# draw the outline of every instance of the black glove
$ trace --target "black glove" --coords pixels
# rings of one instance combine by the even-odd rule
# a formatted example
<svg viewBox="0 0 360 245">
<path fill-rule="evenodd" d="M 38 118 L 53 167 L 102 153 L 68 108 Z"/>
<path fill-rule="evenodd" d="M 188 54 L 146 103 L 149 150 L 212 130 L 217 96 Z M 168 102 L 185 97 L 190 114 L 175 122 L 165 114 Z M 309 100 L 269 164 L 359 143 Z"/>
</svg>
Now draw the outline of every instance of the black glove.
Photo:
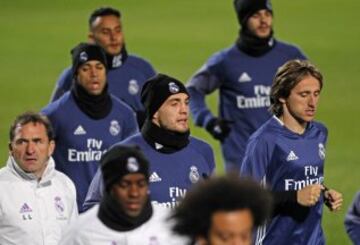
<svg viewBox="0 0 360 245">
<path fill-rule="evenodd" d="M 231 130 L 230 124 L 234 123 L 233 122 L 228 120 L 217 118 L 212 118 L 207 124 L 205 128 L 214 138 L 221 141 L 221 142 L 225 140 L 225 139 L 229 134 Z"/>
</svg>

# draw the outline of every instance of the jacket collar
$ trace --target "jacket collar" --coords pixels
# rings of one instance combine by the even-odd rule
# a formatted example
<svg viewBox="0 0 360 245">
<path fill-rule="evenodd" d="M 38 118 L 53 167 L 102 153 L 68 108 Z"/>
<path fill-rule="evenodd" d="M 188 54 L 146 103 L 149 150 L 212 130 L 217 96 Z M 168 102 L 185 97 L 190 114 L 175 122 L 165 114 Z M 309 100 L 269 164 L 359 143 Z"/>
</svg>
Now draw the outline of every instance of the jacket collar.
<svg viewBox="0 0 360 245">
<path fill-rule="evenodd" d="M 38 180 L 36 176 L 32 173 L 28 173 L 21 169 L 17 162 L 16 163 L 15 159 L 11 156 L 10 155 L 7 161 L 7 166 L 11 171 L 13 173 L 18 177 L 26 181 L 33 181 L 38 183 L 38 186 L 43 187 L 49 185 L 51 185 L 51 179 L 54 177 L 55 173 L 55 163 L 52 157 L 50 157 L 47 163 L 47 165 L 42 176 L 40 180 Z"/>
</svg>

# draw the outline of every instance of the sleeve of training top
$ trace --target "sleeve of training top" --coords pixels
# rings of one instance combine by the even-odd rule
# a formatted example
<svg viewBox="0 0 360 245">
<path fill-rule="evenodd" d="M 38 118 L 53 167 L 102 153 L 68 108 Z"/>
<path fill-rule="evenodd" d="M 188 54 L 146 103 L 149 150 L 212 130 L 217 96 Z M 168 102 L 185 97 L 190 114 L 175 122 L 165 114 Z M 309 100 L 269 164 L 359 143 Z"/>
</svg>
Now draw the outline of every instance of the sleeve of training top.
<svg viewBox="0 0 360 245">
<path fill-rule="evenodd" d="M 344 223 L 347 233 L 354 244 L 359 245 L 360 245 L 360 190 L 356 195 L 352 203 L 349 208 L 347 213 L 345 217 L 345 221 Z"/>
<path fill-rule="evenodd" d="M 138 121 L 137 123 L 136 114 L 129 106 L 129 111 L 128 115 L 126 115 L 127 120 L 125 126 L 124 124 L 125 128 L 124 133 L 121 140 L 123 140 L 136 133 L 139 132 Z"/>
<path fill-rule="evenodd" d="M 263 184 L 266 184 L 266 176 L 267 168 L 270 162 L 272 152 L 268 145 L 266 141 L 260 138 L 250 138 L 250 139 L 246 148 L 245 155 L 241 167 L 240 174 L 244 176 L 252 177 L 254 179 L 259 182 L 263 182 Z"/>
<path fill-rule="evenodd" d="M 83 206 L 83 211 L 85 211 L 89 209 L 95 205 L 95 204 L 99 203 L 103 195 L 104 187 L 101 170 L 99 168 L 96 173 L 92 180 L 92 181 L 88 189 L 88 190 Z"/>
<path fill-rule="evenodd" d="M 205 100 L 205 96 L 211 93 L 220 87 L 222 82 L 222 73 L 223 69 L 221 68 L 222 62 L 221 54 L 218 53 L 211 57 L 206 64 L 202 66 L 198 72 L 190 79 L 187 85 L 187 88 L 190 95 L 190 109 L 194 120 L 196 125 L 200 126 L 205 127 L 210 120 L 214 117 L 210 110 L 207 106 Z"/>
<path fill-rule="evenodd" d="M 72 69 L 70 68 L 66 68 L 62 73 L 59 78 L 52 93 L 50 100 L 50 102 L 52 102 L 56 100 L 62 96 L 63 94 L 69 90 L 70 90 L 72 81 Z"/>
</svg>

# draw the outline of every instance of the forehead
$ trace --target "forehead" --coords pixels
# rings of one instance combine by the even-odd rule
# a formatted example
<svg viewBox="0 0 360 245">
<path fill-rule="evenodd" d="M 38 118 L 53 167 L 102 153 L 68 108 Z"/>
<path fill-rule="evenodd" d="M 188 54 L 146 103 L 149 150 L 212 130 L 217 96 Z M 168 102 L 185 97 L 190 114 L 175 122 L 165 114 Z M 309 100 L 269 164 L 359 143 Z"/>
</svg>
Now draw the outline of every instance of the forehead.
<svg viewBox="0 0 360 245">
<path fill-rule="evenodd" d="M 120 18 L 114 15 L 107 15 L 105 16 L 98 16 L 94 21 L 92 24 L 92 27 L 97 28 L 109 28 L 114 26 L 118 26 L 121 25 L 121 21 Z"/>
<path fill-rule="evenodd" d="M 170 101 L 177 100 L 188 100 L 189 98 L 189 96 L 187 94 L 183 93 L 177 93 L 179 94 L 174 94 L 170 96 L 166 99 L 165 103 Z"/>
<path fill-rule="evenodd" d="M 133 173 L 131 174 L 127 174 L 122 177 L 119 181 L 122 182 L 133 182 L 146 181 L 146 178 L 144 174 L 140 173 Z"/>
<path fill-rule="evenodd" d="M 103 66 L 105 65 L 101 62 L 97 60 L 90 60 L 86 62 L 79 67 L 79 69 L 86 66 L 88 67 L 91 66 L 96 66 L 100 65 Z"/>
<path fill-rule="evenodd" d="M 294 91 L 309 90 L 319 90 L 321 89 L 321 85 L 319 80 L 316 78 L 312 76 L 308 75 L 309 76 L 306 76 L 298 82 L 292 90 Z"/>
<path fill-rule="evenodd" d="M 251 15 L 249 19 L 250 19 L 255 16 L 258 15 L 270 15 L 272 16 L 271 10 L 270 12 L 268 9 L 261 9 L 257 11 Z"/>
<path fill-rule="evenodd" d="M 237 230 L 241 230 L 246 227 L 251 227 L 253 224 L 253 218 L 251 213 L 249 209 L 241 209 L 243 210 L 227 211 L 218 211 L 213 214 L 212 219 L 212 225 L 214 228 L 225 229 Z"/>
<path fill-rule="evenodd" d="M 43 137 L 47 137 L 46 130 L 45 126 L 41 123 L 37 122 L 36 123 L 30 122 L 28 123 L 23 125 L 19 124 L 16 125 L 14 133 L 15 138 L 24 138 Z"/>
</svg>

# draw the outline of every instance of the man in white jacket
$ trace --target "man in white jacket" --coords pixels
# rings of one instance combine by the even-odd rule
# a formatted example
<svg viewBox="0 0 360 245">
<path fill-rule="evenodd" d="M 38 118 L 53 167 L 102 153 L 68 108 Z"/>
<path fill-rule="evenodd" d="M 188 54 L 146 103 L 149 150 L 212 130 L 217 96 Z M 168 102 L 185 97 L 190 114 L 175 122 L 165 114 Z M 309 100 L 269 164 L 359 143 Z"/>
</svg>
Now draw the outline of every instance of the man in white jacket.
<svg viewBox="0 0 360 245">
<path fill-rule="evenodd" d="M 100 162 L 103 179 L 105 187 L 105 191 L 100 203 L 81 215 L 77 221 L 73 224 L 65 234 L 60 243 L 62 245 L 111 245 L 140 244 L 138 245 L 186 244 L 187 240 L 175 235 L 170 231 L 171 227 L 167 219 L 170 211 L 164 207 L 151 205 L 149 194 L 149 165 L 148 161 L 137 146 L 121 145 L 114 145 L 102 158 Z"/>
<path fill-rule="evenodd" d="M 14 122 L 10 129 L 9 157 L 6 166 L 0 169 L 0 244 L 5 245 L 25 244 L 30 245 L 51 245 L 58 244 L 65 227 L 69 224 L 69 222 L 77 217 L 76 193 L 74 185 L 68 177 L 61 173 L 55 170 L 55 164 L 51 156 L 55 147 L 52 128 L 50 123 L 47 118 L 37 113 L 28 112 L 18 116 Z"/>
</svg>

